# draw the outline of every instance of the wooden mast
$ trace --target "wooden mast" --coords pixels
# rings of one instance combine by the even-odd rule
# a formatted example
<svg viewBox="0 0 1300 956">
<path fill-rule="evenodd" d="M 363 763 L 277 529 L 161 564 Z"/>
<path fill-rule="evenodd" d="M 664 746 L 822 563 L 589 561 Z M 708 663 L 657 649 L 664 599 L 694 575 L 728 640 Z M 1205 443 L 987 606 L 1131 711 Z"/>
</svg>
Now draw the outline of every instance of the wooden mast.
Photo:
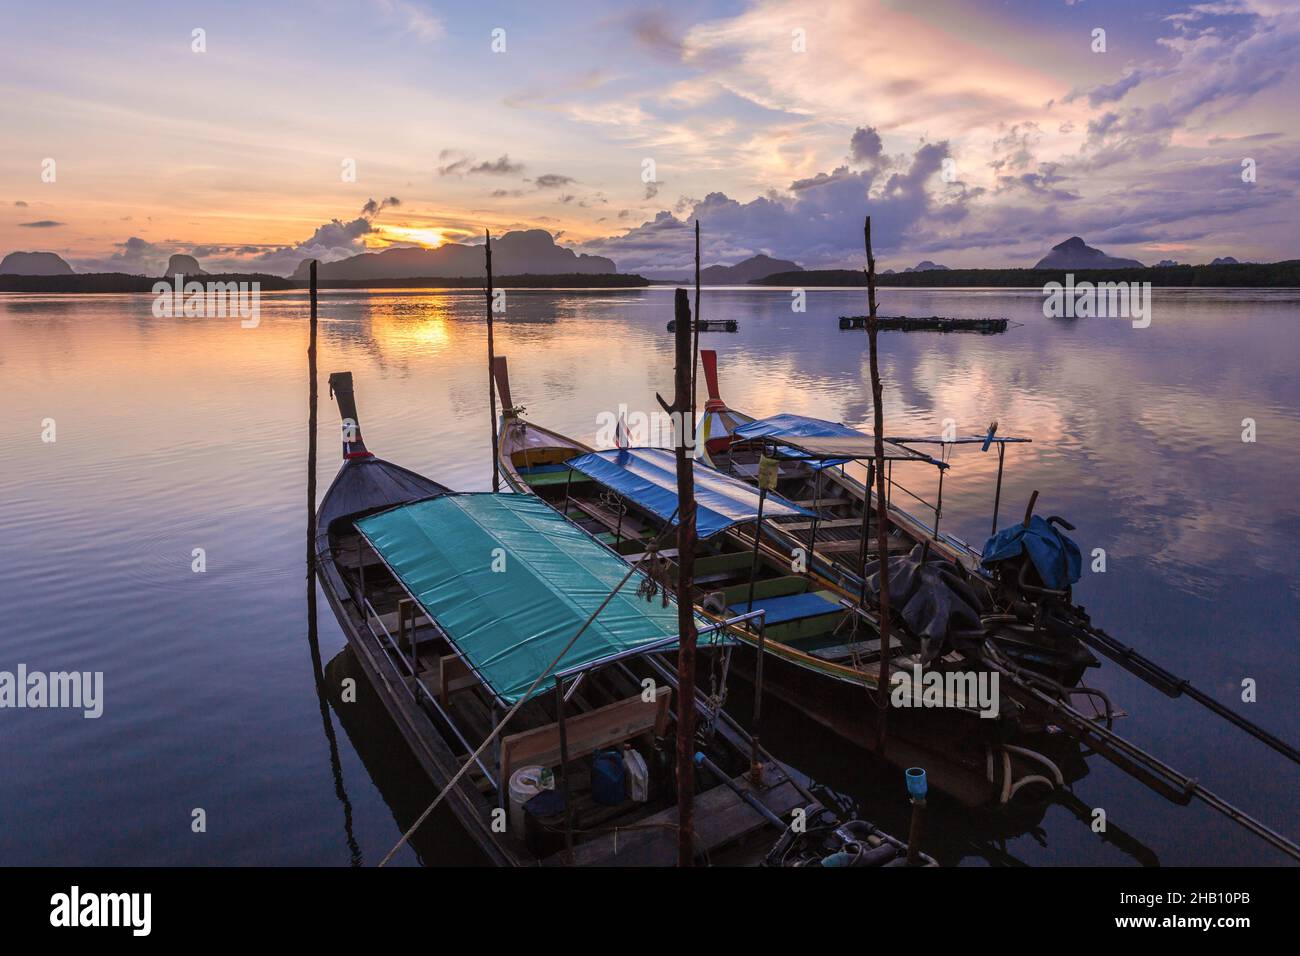
<svg viewBox="0 0 1300 956">
<path fill-rule="evenodd" d="M 312 260 L 309 268 L 310 310 L 308 360 L 309 372 L 309 400 L 307 486 L 307 542 L 306 546 L 308 621 L 309 635 L 314 641 L 317 629 L 316 574 L 316 477 L 318 397 L 317 364 L 318 313 L 317 294 L 317 260 Z"/>
<path fill-rule="evenodd" d="M 675 391 L 673 404 L 669 406 L 661 397 L 656 396 L 661 406 L 677 419 L 676 463 L 678 492 L 678 578 L 677 587 L 679 647 L 677 673 L 677 701 L 678 713 L 676 742 L 678 817 L 678 866 L 691 867 L 694 861 L 693 805 L 694 787 L 695 669 L 696 632 L 693 605 L 693 570 L 696 539 L 693 458 L 695 422 L 692 414 L 692 343 L 691 308 L 686 290 L 679 288 L 675 294 Z"/>
<path fill-rule="evenodd" d="M 700 300 L 700 270 L 701 266 L 700 243 L 700 225 L 698 217 L 695 224 L 695 289 L 691 377 L 691 394 L 690 407 L 692 422 L 696 421 L 697 406 L 696 401 L 696 384 L 698 376 Z"/>
<path fill-rule="evenodd" d="M 492 491 L 498 493 L 500 484 L 499 463 L 498 432 L 495 378 L 494 374 L 495 362 L 493 328 L 493 299 L 494 295 L 491 257 L 490 230 L 485 230 L 486 287 L 485 288 L 487 332 L 488 372 L 490 400 L 492 463 Z"/>
<path fill-rule="evenodd" d="M 884 469 L 882 387 L 879 371 L 877 340 L 878 328 L 874 257 L 871 239 L 871 216 L 866 216 L 864 228 L 869 304 L 868 330 L 870 371 L 873 399 L 874 427 L 874 474 L 877 503 L 877 553 L 879 564 L 879 609 L 880 661 L 878 684 L 879 727 L 878 746 L 884 749 L 887 711 L 889 705 L 888 666 L 890 643 L 890 619 L 888 549 L 888 515 L 886 506 Z M 865 505 L 869 505 L 869 492 Z"/>
</svg>

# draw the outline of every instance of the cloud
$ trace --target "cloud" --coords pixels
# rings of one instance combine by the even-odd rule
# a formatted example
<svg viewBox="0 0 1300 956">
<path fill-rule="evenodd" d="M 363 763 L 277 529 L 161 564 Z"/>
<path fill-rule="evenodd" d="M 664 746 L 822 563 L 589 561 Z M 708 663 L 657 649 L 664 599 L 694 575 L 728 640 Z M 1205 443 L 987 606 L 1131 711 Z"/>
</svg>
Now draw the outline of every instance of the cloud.
<svg viewBox="0 0 1300 956">
<path fill-rule="evenodd" d="M 666 14 L 661 8 L 637 11 L 626 18 L 627 26 L 633 38 L 640 47 L 660 57 L 674 61 L 680 61 L 685 53 L 681 34 L 670 23 Z"/>
<path fill-rule="evenodd" d="M 1069 103 L 1086 96 L 1090 106 L 1095 107 L 1122 99 L 1127 93 L 1146 80 L 1158 76 L 1163 75 L 1163 71 L 1148 71 L 1140 69 L 1128 69 L 1120 79 L 1108 84 L 1097 85 L 1087 90 L 1072 90 L 1062 101 Z"/>
<path fill-rule="evenodd" d="M 879 158 L 882 152 L 882 139 L 874 127 L 858 127 L 850 139 L 850 151 L 853 159 L 860 162 L 872 162 Z"/>
<path fill-rule="evenodd" d="M 379 8 L 389 19 L 398 21 L 404 31 L 422 42 L 431 42 L 441 37 L 445 33 L 441 20 L 429 10 L 411 0 L 373 0 Z"/>
<path fill-rule="evenodd" d="M 437 167 L 437 171 L 440 176 L 457 175 L 512 175 L 522 173 L 525 167 L 522 163 L 513 162 L 504 154 L 494 161 L 475 162 L 475 157 L 452 150 L 442 150 L 439 155 L 440 160 L 453 160 Z"/>
<path fill-rule="evenodd" d="M 856 170 L 843 166 L 792 182 L 786 190 L 741 203 L 721 192 L 711 192 L 680 219 L 667 209 L 621 236 L 587 242 L 583 250 L 613 257 L 623 270 L 656 272 L 684 268 L 693 261 L 693 231 L 688 222 L 697 218 L 704 224 L 702 253 L 707 262 L 732 262 L 759 253 L 795 259 L 805 266 L 826 267 L 857 264 L 862 255 L 861 241 L 863 216 L 871 213 L 877 252 L 886 252 L 904 247 L 909 231 L 932 218 L 939 222 L 959 221 L 970 198 L 961 190 L 929 189 L 950 149 L 946 142 L 920 144 L 911 156 L 895 160 L 881 153 L 867 169 Z"/>
<path fill-rule="evenodd" d="M 32 222 L 18 223 L 17 225 L 22 228 L 34 228 L 39 229 L 59 227 L 66 224 L 61 222 L 50 220 L 41 220 Z"/>
<path fill-rule="evenodd" d="M 356 219 L 345 222 L 337 218 L 319 226 L 309 238 L 292 246 L 285 246 L 261 252 L 246 262 L 249 267 L 274 274 L 290 274 L 303 259 L 315 258 L 323 262 L 335 261 L 366 252 L 365 237 L 377 231 L 372 221 L 385 209 L 401 205 L 398 197 L 389 197 L 380 201 L 369 199 Z"/>
<path fill-rule="evenodd" d="M 13 204 L 16 207 L 26 208 L 28 206 L 27 202 L 19 200 L 20 201 L 14 201 Z"/>
<path fill-rule="evenodd" d="M 470 174 L 506 175 L 522 173 L 525 166 L 521 163 L 512 163 L 507 155 L 503 155 L 496 160 L 481 162 L 469 169 Z"/>
<path fill-rule="evenodd" d="M 534 181 L 535 186 L 539 189 L 552 189 L 559 188 L 576 182 L 573 178 L 565 175 L 548 173 L 537 177 Z"/>
<path fill-rule="evenodd" d="M 373 218 L 384 209 L 390 207 L 395 207 L 400 205 L 400 200 L 396 197 L 388 197 L 377 202 L 371 198 L 363 207 L 362 215 L 366 217 Z"/>
<path fill-rule="evenodd" d="M 115 244 L 117 251 L 104 258 L 74 259 L 73 263 L 79 272 L 98 272 L 121 273 L 137 275 L 161 275 L 171 251 L 134 235 L 123 242 Z"/>
</svg>

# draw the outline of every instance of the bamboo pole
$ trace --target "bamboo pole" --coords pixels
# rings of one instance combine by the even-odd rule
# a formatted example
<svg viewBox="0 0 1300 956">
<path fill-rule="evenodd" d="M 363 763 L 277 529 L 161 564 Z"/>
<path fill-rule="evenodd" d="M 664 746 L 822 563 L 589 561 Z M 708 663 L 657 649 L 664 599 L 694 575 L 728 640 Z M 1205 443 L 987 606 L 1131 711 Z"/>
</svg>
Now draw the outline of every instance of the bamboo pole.
<svg viewBox="0 0 1300 956">
<path fill-rule="evenodd" d="M 318 313 L 317 290 L 317 260 L 312 260 L 309 267 L 310 309 L 308 357 L 309 375 L 309 402 L 307 482 L 307 540 L 306 544 L 308 625 L 309 635 L 314 641 L 317 631 L 316 570 L 316 479 L 318 398 L 317 363 Z"/>
<path fill-rule="evenodd" d="M 678 573 L 677 594 L 680 638 L 677 671 L 678 712 L 676 745 L 678 813 L 678 866 L 691 867 L 694 861 L 694 755 L 695 709 L 695 656 L 697 635 L 693 609 L 693 569 L 696 544 L 693 457 L 690 452 L 694 445 L 694 417 L 689 415 L 692 402 L 692 347 L 691 308 L 686 290 L 678 288 L 675 295 L 675 402 L 670 406 L 657 396 L 660 405 L 671 414 L 675 413 L 679 426 L 675 450 L 678 490 Z"/>
<path fill-rule="evenodd" d="M 880 570 L 879 604 L 880 662 L 878 685 L 879 726 L 878 747 L 884 749 L 887 711 L 889 705 L 888 664 L 890 643 L 888 541 L 888 515 L 885 493 L 885 472 L 884 468 L 882 386 L 879 371 L 877 338 L 878 327 L 874 256 L 871 239 L 871 217 L 866 216 L 864 228 L 864 239 L 866 251 L 869 306 L 868 328 L 870 370 L 873 399 L 874 429 L 875 480 L 877 503 L 877 547 Z"/>
<path fill-rule="evenodd" d="M 490 229 L 485 232 L 486 288 L 485 286 L 487 333 L 488 367 L 491 425 L 492 471 L 492 490 L 497 493 L 500 488 L 498 430 L 495 381 L 494 374 L 493 296 L 494 298 L 490 237 Z"/>
<path fill-rule="evenodd" d="M 697 410 L 696 389 L 698 374 L 699 343 L 700 299 L 700 273 L 701 265 L 700 242 L 700 224 L 697 218 L 695 225 L 695 288 L 691 378 L 691 393 L 690 407 L 692 422 L 696 421 Z"/>
</svg>

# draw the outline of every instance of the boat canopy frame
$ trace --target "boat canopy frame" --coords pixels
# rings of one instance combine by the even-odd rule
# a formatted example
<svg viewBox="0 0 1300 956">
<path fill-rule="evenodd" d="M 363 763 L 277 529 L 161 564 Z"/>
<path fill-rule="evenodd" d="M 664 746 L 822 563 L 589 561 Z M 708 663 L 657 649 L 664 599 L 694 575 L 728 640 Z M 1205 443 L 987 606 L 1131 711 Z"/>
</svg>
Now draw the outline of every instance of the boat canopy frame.
<svg viewBox="0 0 1300 956">
<path fill-rule="evenodd" d="M 886 505 L 892 507 L 892 491 L 895 486 L 935 514 L 931 534 L 936 541 L 940 536 L 944 474 L 950 465 L 945 454 L 955 445 L 980 444 L 985 452 L 996 444 L 998 460 L 991 533 L 996 535 L 1007 444 L 1032 443 L 1032 438 L 997 435 L 995 421 L 986 435 L 946 436 L 888 436 L 881 439 L 885 467 Z M 849 461 L 865 461 L 868 465 L 868 481 L 864 487 L 869 499 L 876 458 L 874 435 L 839 423 L 791 414 L 782 414 L 748 423 L 733 432 L 732 445 L 759 441 L 765 450 L 779 456 L 781 448 L 791 449 L 796 453 L 787 457 L 819 462 L 814 468 L 841 465 Z M 892 477 L 894 461 L 925 463 L 937 467 L 939 474 L 936 502 L 930 503 Z M 936 458 L 912 448 L 911 444 L 936 444 L 944 447 L 940 457 Z M 947 535 L 951 541 L 977 554 L 969 545 Z"/>
</svg>

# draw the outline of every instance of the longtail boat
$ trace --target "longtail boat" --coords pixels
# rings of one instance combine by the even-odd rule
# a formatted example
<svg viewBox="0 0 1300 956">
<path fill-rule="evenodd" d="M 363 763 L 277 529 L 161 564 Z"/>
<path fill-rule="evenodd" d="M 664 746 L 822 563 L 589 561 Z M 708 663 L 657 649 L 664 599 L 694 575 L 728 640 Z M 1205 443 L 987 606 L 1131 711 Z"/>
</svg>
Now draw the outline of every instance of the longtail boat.
<svg viewBox="0 0 1300 956">
<path fill-rule="evenodd" d="M 1169 697 L 1187 696 L 1298 764 L 1299 750 L 1095 626 L 1084 608 L 1073 600 L 1072 585 L 1081 575 L 1081 554 L 1064 532 L 1074 530 L 1064 518 L 1033 515 L 1038 492 L 1032 493 L 1022 521 L 999 530 L 998 520 L 1006 445 L 1030 440 L 999 435 L 994 421 L 983 436 L 882 436 L 890 573 L 891 631 L 925 658 L 953 653 L 998 671 L 1014 697 L 1078 741 L 1170 800 L 1182 804 L 1194 796 L 1299 860 L 1300 847 L 1112 730 L 1114 718 L 1120 714 L 1103 691 L 1080 684 L 1085 669 L 1098 666 L 1095 650 Z M 868 544 L 875 544 L 878 512 L 875 437 L 837 423 L 792 414 L 759 420 L 728 408 L 718 389 L 715 352 L 700 352 L 709 394 L 703 425 L 709 430 L 702 454 L 713 467 L 752 483 L 763 466 L 774 487 L 816 511 L 813 521 L 804 523 L 780 515 L 761 529 L 783 548 L 805 547 L 813 567 L 866 597 L 876 598 L 880 565 L 868 559 Z M 913 445 L 972 446 L 997 449 L 998 467 L 990 538 L 980 551 L 940 528 L 945 462 L 917 450 Z M 970 629 L 951 628 L 944 634 L 927 633 L 944 590 L 911 589 L 928 578 L 945 580 L 971 599 Z M 936 501 L 931 505 L 894 480 L 892 470 L 897 462 L 923 463 L 939 469 Z M 891 500 L 898 489 L 933 511 L 932 526 Z M 866 482 L 855 479 L 843 466 L 866 461 Z M 1091 705 L 1091 715 L 1073 706 L 1081 698 Z"/>
<path fill-rule="evenodd" d="M 1061 743 L 1024 702 L 997 690 L 997 680 L 990 681 L 987 701 L 977 704 L 970 681 L 988 669 L 953 651 L 924 662 L 895 638 L 886 650 L 892 706 L 889 729 L 882 739 L 877 718 L 881 644 L 876 616 L 853 590 L 800 560 L 779 538 L 764 535 L 754 544 L 761 497 L 755 487 L 697 461 L 695 465 L 697 548 L 695 559 L 696 608 L 712 621 L 758 609 L 765 611 L 761 635 L 750 628 L 739 637 L 750 651 L 761 643 L 765 656 L 764 686 L 852 744 L 872 749 L 899 766 L 925 765 L 934 786 L 970 806 L 1004 803 L 1029 783 L 1063 786 L 1060 764 L 1039 751 Z M 496 382 L 503 404 L 498 440 L 500 472 L 512 490 L 539 497 L 629 560 L 639 560 L 675 522 L 677 505 L 673 456 L 667 449 L 622 447 L 603 451 L 527 420 L 512 401 L 505 359 L 497 357 Z M 816 513 L 776 493 L 763 500 L 762 520 L 812 521 Z M 670 581 L 676 577 L 676 549 L 660 548 L 651 556 L 657 573 Z M 752 675 L 755 663 L 742 657 L 737 666 Z M 722 665 L 710 660 L 708 681 Z"/>
<path fill-rule="evenodd" d="M 906 573 L 930 566 L 953 570 L 969 584 L 977 600 L 966 619 L 967 630 L 944 636 L 921 632 L 919 616 L 897 622 L 900 637 L 909 647 L 933 654 L 958 644 L 983 654 L 986 641 L 1010 662 L 1054 683 L 1062 697 L 1083 695 L 1108 708 L 1104 695 L 1078 686 L 1086 670 L 1100 663 L 1080 639 L 1079 630 L 1090 625 L 1084 611 L 1072 603 L 1070 587 L 1079 574 L 1079 550 L 1057 529 L 1074 530 L 1063 518 L 1032 516 L 1033 499 L 1022 523 L 989 544 L 1007 551 L 1007 560 L 995 563 L 961 538 L 940 530 L 944 477 L 950 463 L 912 447 L 981 445 L 984 451 L 995 447 L 999 463 L 993 522 L 996 533 L 1006 447 L 1031 439 L 998 434 L 996 421 L 983 436 L 887 436 L 883 441 L 890 563 Z M 775 458 L 776 491 L 813 509 L 812 520 L 776 516 L 763 528 L 788 548 L 803 547 L 813 564 L 848 589 L 863 593 L 864 573 L 874 596 L 876 562 L 867 559 L 876 541 L 877 511 L 874 490 L 874 437 L 839 423 L 787 413 L 759 419 L 729 408 L 720 396 L 715 352 L 700 352 L 708 393 L 702 428 L 709 429 L 702 453 L 710 467 L 749 482 L 756 482 L 760 459 Z M 895 464 L 936 469 L 938 494 L 932 505 L 893 478 Z M 932 511 L 932 524 L 896 502 L 895 494 Z M 865 482 L 843 467 L 851 462 L 865 462 L 868 474 Z M 891 598 L 907 600 L 891 584 Z"/>
<path fill-rule="evenodd" d="M 666 593 L 651 603 L 637 595 L 643 575 L 534 496 L 459 492 L 371 454 L 361 437 L 350 372 L 331 374 L 330 387 L 343 419 L 343 465 L 318 507 L 317 577 L 361 668 L 426 773 L 474 844 L 496 865 L 661 865 L 677 861 L 674 676 L 663 656 L 677 644 L 677 610 Z M 695 829 L 697 854 L 713 864 L 801 864 L 839 853 L 855 865 L 891 865 L 907 859 L 907 846 L 864 821 L 842 821 L 820 805 L 796 772 L 761 749 L 717 703 L 697 694 Z M 721 623 L 699 618 L 700 645 L 726 641 Z M 484 746 L 510 712 L 514 714 L 489 749 Z"/>
</svg>

